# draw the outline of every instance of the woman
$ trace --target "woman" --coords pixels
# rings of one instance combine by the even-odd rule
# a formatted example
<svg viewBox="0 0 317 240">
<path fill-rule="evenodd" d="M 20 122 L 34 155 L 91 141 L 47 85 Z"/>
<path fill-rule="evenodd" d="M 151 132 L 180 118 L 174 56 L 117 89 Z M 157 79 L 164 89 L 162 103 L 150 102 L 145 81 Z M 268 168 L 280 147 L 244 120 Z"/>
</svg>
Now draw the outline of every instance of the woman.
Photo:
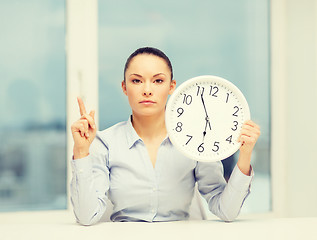
<svg viewBox="0 0 317 240">
<path fill-rule="evenodd" d="M 206 200 L 211 211 L 220 218 L 226 221 L 233 221 L 239 213 L 243 203 L 248 194 L 252 176 L 252 172 L 250 164 L 252 151 L 260 133 L 259 127 L 251 121 L 247 121 L 242 128 L 239 141 L 243 142 L 240 152 L 238 161 L 227 184 L 223 177 L 223 168 L 221 162 L 203 163 L 186 158 L 177 151 L 169 140 L 165 126 L 165 107 L 168 96 L 175 90 L 176 82 L 173 78 L 172 66 L 167 56 L 159 50 L 154 48 L 140 48 L 130 55 L 125 65 L 122 89 L 127 96 L 133 113 L 128 120 L 117 124 L 103 131 L 96 131 L 94 119 L 94 110 L 87 114 L 82 100 L 78 97 L 81 118 L 72 125 L 72 132 L 74 140 L 73 158 L 72 162 L 73 176 L 71 187 L 71 197 L 77 221 L 85 225 L 93 224 L 99 221 L 107 208 L 106 203 L 107 198 L 111 200 L 114 206 L 111 221 L 161 221 L 184 220 L 189 218 L 188 210 L 193 196 L 195 183 L 197 182 L 199 191 Z"/>
</svg>

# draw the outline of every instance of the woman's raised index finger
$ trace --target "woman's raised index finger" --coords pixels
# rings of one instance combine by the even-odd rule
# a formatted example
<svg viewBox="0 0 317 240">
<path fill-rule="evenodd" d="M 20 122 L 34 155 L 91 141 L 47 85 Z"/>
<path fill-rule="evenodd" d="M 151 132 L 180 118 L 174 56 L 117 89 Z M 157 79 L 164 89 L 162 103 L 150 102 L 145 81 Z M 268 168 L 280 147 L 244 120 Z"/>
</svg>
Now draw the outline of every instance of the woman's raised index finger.
<svg viewBox="0 0 317 240">
<path fill-rule="evenodd" d="M 86 111 L 84 103 L 80 97 L 77 97 L 77 99 L 80 111 L 80 115 L 82 115 L 86 114 Z"/>
</svg>

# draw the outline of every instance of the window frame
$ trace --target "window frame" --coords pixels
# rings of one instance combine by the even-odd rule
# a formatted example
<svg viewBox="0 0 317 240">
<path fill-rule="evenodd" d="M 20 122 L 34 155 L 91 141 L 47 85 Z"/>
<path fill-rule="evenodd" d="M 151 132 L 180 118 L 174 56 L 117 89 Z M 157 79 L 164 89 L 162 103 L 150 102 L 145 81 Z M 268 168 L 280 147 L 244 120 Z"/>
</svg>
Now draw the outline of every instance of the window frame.
<svg viewBox="0 0 317 240">
<path fill-rule="evenodd" d="M 76 0 L 66 0 L 66 30 L 67 82 L 67 114 L 67 125 L 66 129 L 67 133 L 67 200 L 67 210 L 71 209 L 69 184 L 71 180 L 72 171 L 71 170 L 71 163 L 73 151 L 73 144 L 74 144 L 71 132 L 71 124 L 80 118 L 79 108 L 77 102 L 77 96 L 80 96 L 84 100 L 87 111 L 94 109 L 96 111 L 95 118 L 97 129 L 99 125 L 98 118 L 98 65 L 98 0 L 82 0 L 79 2 Z"/>
<path fill-rule="evenodd" d="M 286 216 L 286 210 L 285 206 L 286 200 L 286 190 L 284 186 L 286 185 L 286 156 L 287 152 L 286 139 L 287 128 L 286 130 L 287 115 L 286 111 L 287 107 L 287 95 L 286 91 L 287 79 L 286 70 L 286 62 L 287 50 L 285 46 L 287 31 L 286 27 L 287 23 L 286 19 L 287 19 L 286 13 L 287 5 L 286 1 L 282 0 L 278 0 L 276 1 L 271 1 L 270 28 L 270 39 L 271 43 L 270 47 L 271 57 L 271 132 L 271 186 L 272 204 L 271 213 L 277 216 Z"/>
</svg>

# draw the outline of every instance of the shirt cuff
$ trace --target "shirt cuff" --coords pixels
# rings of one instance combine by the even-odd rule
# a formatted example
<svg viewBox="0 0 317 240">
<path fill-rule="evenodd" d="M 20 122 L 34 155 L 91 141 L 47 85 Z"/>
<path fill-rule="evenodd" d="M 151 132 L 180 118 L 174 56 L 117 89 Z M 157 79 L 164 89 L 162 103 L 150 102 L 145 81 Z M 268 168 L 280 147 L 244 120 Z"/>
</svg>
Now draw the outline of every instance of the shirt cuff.
<svg viewBox="0 0 317 240">
<path fill-rule="evenodd" d="M 254 172 L 252 166 L 250 172 L 250 176 L 248 176 L 242 173 L 238 166 L 236 165 L 233 170 L 231 174 L 230 178 L 228 182 L 232 187 L 234 189 L 238 191 L 246 192 L 251 190 L 250 189 L 251 183 L 254 176 Z"/>
<path fill-rule="evenodd" d="M 91 175 L 93 169 L 92 166 L 92 161 L 90 155 L 87 155 L 89 156 L 79 159 L 75 159 L 77 160 L 72 159 L 71 163 L 73 175 L 82 176 L 87 176 Z"/>
</svg>

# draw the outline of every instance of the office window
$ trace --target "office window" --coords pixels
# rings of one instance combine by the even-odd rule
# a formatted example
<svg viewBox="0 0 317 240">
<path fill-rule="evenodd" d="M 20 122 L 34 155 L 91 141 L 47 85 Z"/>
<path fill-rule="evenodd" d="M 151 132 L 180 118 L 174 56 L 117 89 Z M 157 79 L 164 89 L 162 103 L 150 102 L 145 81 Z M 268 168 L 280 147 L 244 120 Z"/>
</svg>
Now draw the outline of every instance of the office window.
<svg viewBox="0 0 317 240">
<path fill-rule="evenodd" d="M 6 0 L 0 2 L 0 27 L 1 31 L 0 46 L 0 64 L 1 68 L 0 75 L 1 82 L 0 93 L 0 137 L 1 141 L 0 148 L 0 211 L 39 210 L 46 209 L 66 209 L 66 136 L 65 132 L 66 110 L 65 43 L 65 2 L 61 0 L 47 0 L 43 1 L 35 0 L 26 1 L 18 0 Z"/>
<path fill-rule="evenodd" d="M 201 75 L 217 75 L 229 80 L 239 87 L 245 95 L 250 107 L 252 119 L 261 126 L 262 134 L 253 153 L 252 165 L 255 172 L 252 189 L 252 193 L 246 201 L 242 211 L 251 213 L 271 211 L 270 167 L 270 106 L 269 31 L 269 0 L 263 0 L 255 1 L 251 0 L 169 1 L 131 1 L 127 0 L 118 2 L 106 0 L 99 0 L 99 100 L 100 128 L 103 129 L 121 121 L 127 120 L 131 113 L 128 101 L 120 88 L 123 77 L 123 69 L 126 59 L 135 49 L 145 46 L 154 46 L 164 51 L 171 59 L 174 69 L 174 75 L 178 85 L 189 78 Z M 235 155 L 231 158 L 223 161 L 226 177 L 230 175 L 233 166 L 237 160 Z"/>
</svg>

